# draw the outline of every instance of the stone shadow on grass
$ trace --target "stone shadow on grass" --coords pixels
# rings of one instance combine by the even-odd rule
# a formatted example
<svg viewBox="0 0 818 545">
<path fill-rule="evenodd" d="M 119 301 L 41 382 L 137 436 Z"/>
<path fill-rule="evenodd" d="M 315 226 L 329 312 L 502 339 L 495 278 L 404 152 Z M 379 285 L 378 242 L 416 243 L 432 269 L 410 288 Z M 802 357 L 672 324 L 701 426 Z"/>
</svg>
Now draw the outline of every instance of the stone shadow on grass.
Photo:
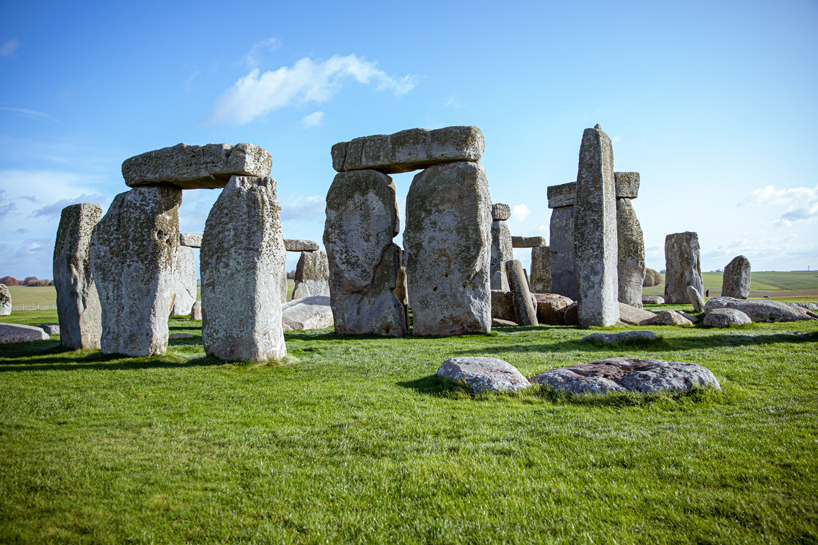
<svg viewBox="0 0 818 545">
<path fill-rule="evenodd" d="M 132 358 L 121 354 L 106 354 L 96 351 L 82 356 L 45 358 L 32 361 L 24 361 L 17 363 L 6 363 L 0 364 L 0 373 L 7 372 L 36 371 L 63 371 L 96 370 L 115 371 L 139 369 L 191 367 L 204 366 L 224 365 L 226 362 L 210 356 L 201 357 L 183 361 L 165 359 L 166 355 L 149 357 L 136 357 Z M 48 351 L 38 354 L 27 353 L 28 357 L 40 355 L 48 356 Z M 54 353 L 74 352 L 68 349 L 64 349 Z"/>
<path fill-rule="evenodd" d="M 447 379 L 436 374 L 413 380 L 407 381 L 397 382 L 396 385 L 404 388 L 412 389 L 421 394 L 442 397 L 459 397 L 464 394 L 471 397 L 472 393 L 468 386 L 463 382 L 457 382 Z"/>
</svg>

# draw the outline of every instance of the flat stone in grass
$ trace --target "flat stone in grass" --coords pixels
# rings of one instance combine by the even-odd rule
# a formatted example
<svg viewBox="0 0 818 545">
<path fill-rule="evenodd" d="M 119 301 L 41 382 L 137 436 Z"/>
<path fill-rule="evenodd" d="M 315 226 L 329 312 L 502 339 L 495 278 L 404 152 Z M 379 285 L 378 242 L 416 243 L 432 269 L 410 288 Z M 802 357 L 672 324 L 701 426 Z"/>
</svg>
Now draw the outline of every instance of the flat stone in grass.
<svg viewBox="0 0 818 545">
<path fill-rule="evenodd" d="M 642 299 L 642 303 L 645 304 L 664 304 L 665 302 L 664 298 L 660 296 L 643 296 Z"/>
<path fill-rule="evenodd" d="M 32 326 L 17 324 L 12 324 L 0 323 L 0 344 L 26 342 L 44 340 L 49 340 L 49 335 L 41 328 Z"/>
<path fill-rule="evenodd" d="M 437 375 L 452 380 L 464 380 L 474 393 L 489 391 L 496 392 L 501 391 L 516 391 L 530 387 L 530 383 L 515 367 L 500 359 L 484 357 L 456 357 L 445 361 L 437 371 Z"/>
<path fill-rule="evenodd" d="M 657 315 L 652 312 L 637 308 L 636 308 L 621 302 L 619 303 L 620 311 L 620 316 L 619 320 L 624 323 L 631 325 L 646 325 L 652 321 Z"/>
<path fill-rule="evenodd" d="M 694 324 L 698 323 L 700 320 L 696 317 L 684 311 L 679 310 L 681 311 L 675 311 L 679 314 L 690 321 Z"/>
<path fill-rule="evenodd" d="M 330 298 L 329 296 L 311 296 L 290 301 L 282 306 L 282 322 L 284 331 L 319 329 L 333 327 L 334 322 Z"/>
<path fill-rule="evenodd" d="M 646 394 L 665 392 L 684 392 L 696 387 L 710 387 L 721 389 L 719 382 L 708 369 L 697 364 L 647 359 L 648 360 L 622 357 L 569 366 L 547 371 L 532 378 L 531 382 L 545 385 L 554 390 L 580 395 L 630 391 Z"/>
<path fill-rule="evenodd" d="M 42 323 L 37 326 L 42 329 L 49 335 L 60 335 L 60 328 L 59 323 Z"/>
<path fill-rule="evenodd" d="M 727 297 L 711 298 L 704 307 L 704 312 L 708 314 L 718 308 L 730 308 L 738 310 L 744 313 L 754 322 L 785 322 L 816 319 L 807 309 L 775 301 L 746 300 Z"/>
<path fill-rule="evenodd" d="M 704 325 L 714 327 L 728 327 L 732 325 L 740 325 L 752 323 L 752 320 L 744 313 L 736 309 L 724 308 L 712 309 L 705 317 L 704 321 Z"/>
<path fill-rule="evenodd" d="M 612 334 L 594 333 L 579 340 L 582 341 L 597 341 L 606 344 L 610 344 L 628 341 L 643 340 L 649 341 L 658 340 L 658 336 L 649 331 L 629 331 Z"/>
<path fill-rule="evenodd" d="M 649 325 L 693 325 L 693 322 L 689 319 L 677 312 L 672 310 L 665 310 L 657 314 L 653 320 L 649 322 Z M 648 325 L 647 323 L 642 325 Z"/>
</svg>

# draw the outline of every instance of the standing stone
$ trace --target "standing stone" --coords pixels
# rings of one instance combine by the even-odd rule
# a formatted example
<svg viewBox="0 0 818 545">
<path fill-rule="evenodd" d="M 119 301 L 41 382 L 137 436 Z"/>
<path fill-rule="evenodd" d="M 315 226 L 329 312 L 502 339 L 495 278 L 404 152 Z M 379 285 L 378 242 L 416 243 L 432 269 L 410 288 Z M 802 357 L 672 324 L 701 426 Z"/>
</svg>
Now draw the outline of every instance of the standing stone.
<svg viewBox="0 0 818 545">
<path fill-rule="evenodd" d="M 553 209 L 550 221 L 550 233 L 551 285 L 551 292 L 569 297 L 573 300 L 577 298 L 577 292 L 575 274 L 573 230 L 574 230 L 574 209 L 576 189 L 576 182 L 554 186 L 547 187 L 549 208 Z"/>
<path fill-rule="evenodd" d="M 697 289 L 699 293 L 704 293 L 700 262 L 700 249 L 697 232 L 684 232 L 667 235 L 665 245 L 666 268 L 664 298 L 666 304 L 683 304 L 688 303 L 687 286 L 692 286 Z"/>
<path fill-rule="evenodd" d="M 330 296 L 329 283 L 329 267 L 327 255 L 323 250 L 317 251 L 308 251 L 302 252 L 296 268 L 294 289 L 292 297 L 293 300 L 303 298 L 317 296 Z"/>
<path fill-rule="evenodd" d="M 4 316 L 12 314 L 12 298 L 10 292 L 8 288 L 5 284 L 0 284 L 0 316 Z"/>
<path fill-rule="evenodd" d="M 193 248 L 201 248 L 202 234 L 187 233 L 180 233 L 180 246 L 188 247 Z"/>
<path fill-rule="evenodd" d="M 694 311 L 699 313 L 704 311 L 705 303 L 702 295 L 696 288 L 692 286 L 687 286 L 686 291 L 687 295 L 690 302 L 694 307 Z"/>
<path fill-rule="evenodd" d="M 457 162 L 430 167 L 417 174 L 412 181 L 406 200 L 407 223 L 403 242 L 407 251 L 407 274 L 412 283 L 413 335 L 456 335 L 474 332 L 487 332 L 491 330 L 491 305 L 490 282 L 492 206 L 483 164 L 477 162 Z"/>
<path fill-rule="evenodd" d="M 393 292 L 403 306 L 404 310 L 404 319 L 408 329 L 410 321 L 409 318 L 409 309 L 408 286 L 406 270 L 405 265 L 399 268 L 396 286 Z"/>
<path fill-rule="evenodd" d="M 509 287 L 506 267 L 506 263 L 513 259 L 513 255 L 512 238 L 506 220 L 510 217 L 511 213 L 509 205 L 500 203 L 492 204 L 492 216 L 493 220 L 491 228 L 491 236 L 492 240 L 491 253 L 491 290 L 498 290 L 507 291 Z"/>
<path fill-rule="evenodd" d="M 102 331 L 101 310 L 99 298 L 92 273 L 89 258 L 91 239 L 93 230 L 102 217 L 102 211 L 99 205 L 82 203 L 69 206 L 62 210 L 53 255 L 53 270 L 54 284 L 57 294 L 57 306 L 60 329 L 60 345 L 73 349 L 99 349 Z"/>
<path fill-rule="evenodd" d="M 629 199 L 621 198 L 616 200 L 618 249 L 618 293 L 619 301 L 633 307 L 642 308 L 642 289 L 645 277 L 645 249 L 642 229 Z"/>
<path fill-rule="evenodd" d="M 223 190 L 211 209 L 206 222 L 200 255 L 202 278 L 202 341 L 207 354 L 226 361 L 263 361 L 283 358 L 287 353 L 283 334 L 279 281 L 282 263 L 286 261 L 280 216 L 281 209 L 276 192 L 276 181 L 269 177 L 234 176 Z"/>
<path fill-rule="evenodd" d="M 201 301 L 197 300 L 193 304 L 190 315 L 190 319 L 196 321 L 202 321 L 202 308 Z"/>
<path fill-rule="evenodd" d="M 742 299 L 747 299 L 750 291 L 751 277 L 751 267 L 750 262 L 745 256 L 741 255 L 735 258 L 725 267 L 723 275 L 723 282 L 721 295 L 724 297 L 730 297 Z"/>
<path fill-rule="evenodd" d="M 530 288 L 532 292 L 541 294 L 550 293 L 552 288 L 551 267 L 551 254 L 549 245 L 532 248 L 531 259 L 531 265 Z"/>
<path fill-rule="evenodd" d="M 578 296 L 578 319 L 581 326 L 614 326 L 619 319 L 618 289 L 616 211 L 615 186 L 613 167 L 613 153 L 610 139 L 597 124 L 593 129 L 585 129 L 580 152 L 574 215 L 574 250 Z"/>
<path fill-rule="evenodd" d="M 511 260 L 507 265 L 513 300 L 516 322 L 522 326 L 538 326 L 536 299 L 532 299 L 527 280 L 524 274 L 521 262 L 518 260 Z"/>
<path fill-rule="evenodd" d="M 166 353 L 168 338 L 168 318 L 175 299 L 177 278 L 175 255 L 179 242 L 178 209 L 182 200 L 182 189 L 166 184 L 139 188 L 117 195 L 105 215 L 93 230 L 90 248 L 90 263 L 101 306 L 102 327 L 101 348 L 103 353 L 118 353 L 130 356 L 145 356 L 160 355 Z"/>
<path fill-rule="evenodd" d="M 400 248 L 391 241 L 398 234 L 400 223 L 393 180 L 388 176 L 373 170 L 359 170 L 337 174 L 327 194 L 326 220 L 323 238 L 329 263 L 329 285 L 335 332 L 342 335 L 375 334 L 400 337 L 406 335 L 405 309 L 394 293 L 400 262 Z"/>
<path fill-rule="evenodd" d="M 197 273 L 195 263 L 195 256 L 193 248 L 189 247 L 180 246 L 177 250 L 176 264 L 178 273 L 178 278 L 176 292 L 176 297 L 171 314 L 176 315 L 186 315 L 190 313 L 193 305 L 197 299 L 198 292 L 197 277 Z"/>
</svg>

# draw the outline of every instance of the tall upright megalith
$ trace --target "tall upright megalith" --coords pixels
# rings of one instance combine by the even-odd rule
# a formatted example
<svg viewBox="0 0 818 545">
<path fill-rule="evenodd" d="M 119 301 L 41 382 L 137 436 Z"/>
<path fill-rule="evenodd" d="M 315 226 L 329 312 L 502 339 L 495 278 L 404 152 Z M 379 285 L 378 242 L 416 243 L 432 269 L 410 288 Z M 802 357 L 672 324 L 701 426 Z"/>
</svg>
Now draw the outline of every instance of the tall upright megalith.
<svg viewBox="0 0 818 545">
<path fill-rule="evenodd" d="M 399 232 L 400 223 L 393 181 L 389 176 L 374 170 L 365 169 L 338 173 L 328 191 L 326 203 L 326 218 L 323 239 L 329 263 L 330 298 L 336 334 L 378 334 L 388 336 L 404 336 L 406 332 L 405 312 L 403 306 L 394 293 L 400 264 L 400 249 L 392 240 Z"/>
<path fill-rule="evenodd" d="M 280 215 L 281 208 L 277 197 L 275 179 L 267 177 L 233 176 L 223 190 L 209 213 L 204 231 L 200 256 L 202 280 L 202 339 L 206 353 L 226 361 L 264 361 L 283 358 L 287 353 L 283 333 L 280 291 L 280 271 L 286 258 Z"/>
<path fill-rule="evenodd" d="M 4 316 L 12 314 L 12 299 L 11 294 L 8 288 L 5 284 L 0 283 L 0 316 Z"/>
<path fill-rule="evenodd" d="M 170 314 L 177 315 L 189 315 L 193 305 L 197 299 L 198 295 L 197 272 L 195 264 L 195 254 L 193 248 L 181 244 L 178 248 L 176 257 L 177 277 L 176 298 Z"/>
<path fill-rule="evenodd" d="M 750 291 L 751 277 L 751 265 L 749 259 L 742 255 L 734 258 L 725 268 L 723 273 L 722 296 L 743 299 L 747 299 Z"/>
<path fill-rule="evenodd" d="M 296 269 L 292 299 L 297 299 L 315 296 L 330 296 L 329 283 L 329 265 L 327 255 L 323 250 L 316 250 L 314 251 L 302 251 Z"/>
<path fill-rule="evenodd" d="M 486 332 L 491 330 L 491 305 L 490 282 L 492 209 L 487 180 L 483 166 L 478 162 L 456 162 L 431 166 L 414 177 L 407 196 L 407 219 L 404 242 L 407 253 L 407 275 L 412 286 L 411 295 L 413 314 L 413 335 L 453 335 L 474 332 Z"/>
<path fill-rule="evenodd" d="M 615 179 L 613 168 L 613 155 L 610 137 L 597 125 L 584 131 L 580 152 L 574 211 L 574 252 L 578 297 L 578 319 L 581 326 L 612 326 L 619 320 L 617 250 Z"/>
<path fill-rule="evenodd" d="M 576 191 L 576 182 L 547 187 L 548 205 L 552 211 L 550 225 L 551 293 L 559 294 L 575 300 L 577 296 L 574 253 L 574 210 Z"/>
<path fill-rule="evenodd" d="M 509 205 L 495 202 L 492 206 L 491 245 L 491 260 L 490 269 L 492 290 L 509 291 L 508 275 L 506 266 L 507 262 L 513 259 L 513 251 L 511 235 L 507 222 L 511 214 Z"/>
<path fill-rule="evenodd" d="M 534 293 L 538 293 L 542 294 L 551 293 L 552 284 L 551 269 L 551 254 L 549 246 L 532 247 L 531 256 L 530 290 Z"/>
<path fill-rule="evenodd" d="M 619 302 L 642 309 L 642 289 L 645 276 L 645 249 L 642 229 L 631 203 L 638 195 L 640 176 L 638 172 L 616 172 L 615 176 L 618 249 L 618 292 Z"/>
<path fill-rule="evenodd" d="M 687 286 L 693 286 L 700 293 L 704 293 L 703 284 L 701 273 L 700 250 L 697 232 L 685 232 L 667 235 L 665 245 L 666 268 L 664 298 L 666 304 L 684 304 L 689 302 L 687 291 Z"/>
<path fill-rule="evenodd" d="M 106 213 L 93 230 L 90 248 L 90 263 L 101 306 L 102 327 L 101 348 L 103 353 L 118 353 L 130 356 L 148 356 L 165 354 L 169 335 L 167 321 L 175 298 L 177 277 L 175 257 L 179 241 L 178 209 L 182 199 L 182 190 L 169 184 L 159 184 L 152 186 L 142 186 L 117 195 Z"/>
<path fill-rule="evenodd" d="M 101 207 L 96 204 L 83 203 L 67 206 L 62 211 L 54 248 L 53 261 L 53 272 L 54 284 L 57 294 L 57 308 L 60 327 L 60 344 L 65 347 L 75 349 L 99 349 L 102 330 L 100 302 L 90 265 L 90 245 L 93 230 L 102 217 Z"/>
</svg>

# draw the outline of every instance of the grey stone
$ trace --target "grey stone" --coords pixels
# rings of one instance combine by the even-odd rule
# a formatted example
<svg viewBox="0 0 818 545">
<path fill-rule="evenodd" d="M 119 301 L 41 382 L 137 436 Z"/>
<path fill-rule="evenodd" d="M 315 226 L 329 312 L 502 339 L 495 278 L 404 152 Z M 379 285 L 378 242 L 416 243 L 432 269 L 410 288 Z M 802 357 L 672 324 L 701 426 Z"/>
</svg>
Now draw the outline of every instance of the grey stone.
<svg viewBox="0 0 818 545">
<path fill-rule="evenodd" d="M 480 357 L 456 357 L 445 361 L 437 371 L 437 375 L 454 381 L 462 380 L 475 393 L 487 392 L 518 391 L 532 386 L 529 382 L 515 367 L 504 361 L 496 358 Z"/>
<path fill-rule="evenodd" d="M 508 280 L 508 272 L 506 267 L 506 263 L 513 258 L 512 238 L 507 223 L 504 221 L 496 220 L 492 222 L 491 231 L 491 237 L 492 241 L 491 250 L 491 262 L 490 266 L 491 276 L 491 289 L 507 291 L 509 289 Z"/>
<path fill-rule="evenodd" d="M 574 254 L 574 239 L 573 235 L 574 225 L 574 206 L 555 208 L 551 213 L 550 225 L 551 280 L 552 278 L 551 292 L 565 296 L 575 300 L 577 295 Z"/>
<path fill-rule="evenodd" d="M 659 296 L 643 296 L 642 299 L 642 303 L 645 304 L 664 304 L 665 302 L 663 297 Z"/>
<path fill-rule="evenodd" d="M 291 301 L 282 306 L 282 322 L 284 331 L 299 330 L 322 329 L 332 327 L 334 323 L 330 297 L 321 295 L 322 296 L 312 296 Z"/>
<path fill-rule="evenodd" d="M 398 272 L 396 286 L 393 292 L 403 306 L 404 310 L 404 318 L 407 325 L 410 323 L 409 318 L 409 309 L 408 284 L 406 270 L 405 266 L 401 266 Z"/>
<path fill-rule="evenodd" d="M 490 267 L 491 255 L 491 202 L 484 167 L 478 162 L 458 162 L 430 167 L 415 175 L 406 199 L 407 223 L 403 239 L 407 254 L 407 275 L 411 283 L 411 297 L 413 313 L 413 335 L 452 335 L 491 331 Z"/>
<path fill-rule="evenodd" d="M 516 321 L 516 316 L 514 308 L 514 298 L 512 292 L 507 290 L 491 290 L 491 306 L 492 318 L 495 318 L 507 321 Z"/>
<path fill-rule="evenodd" d="M 532 248 L 531 263 L 530 290 L 535 293 L 550 293 L 552 285 L 551 270 L 551 256 L 550 247 L 546 246 Z"/>
<path fill-rule="evenodd" d="M 165 354 L 169 334 L 167 319 L 175 300 L 177 277 L 175 256 L 179 241 L 178 209 L 182 200 L 182 191 L 177 187 L 164 184 L 151 187 L 139 187 L 117 195 L 106 213 L 93 230 L 90 247 L 90 263 L 101 307 L 102 332 L 100 345 L 103 353 L 117 353 L 132 356 L 148 356 Z"/>
<path fill-rule="evenodd" d="M 812 302 L 794 302 L 790 303 L 784 303 L 786 304 L 799 307 L 810 310 L 818 310 L 818 303 Z"/>
<path fill-rule="evenodd" d="M 335 144 L 332 149 L 333 168 L 338 172 L 367 169 L 373 169 L 387 174 L 407 172 L 428 167 L 436 164 L 465 161 L 479 161 L 484 151 L 484 138 L 479 128 L 472 126 L 454 126 L 433 130 L 415 128 L 388 135 L 373 135 Z"/>
<path fill-rule="evenodd" d="M 692 321 L 677 312 L 670 310 L 666 310 L 658 313 L 653 320 L 649 322 L 649 325 L 693 325 Z M 642 325 L 648 325 L 647 323 Z"/>
<path fill-rule="evenodd" d="M 180 233 L 180 246 L 194 248 L 200 248 L 202 240 L 202 234 L 184 233 Z"/>
<path fill-rule="evenodd" d="M 645 264 L 645 248 L 643 234 L 640 224 L 629 199 L 616 199 L 617 217 L 618 261 L 618 301 L 641 309 L 642 303 L 642 289 L 646 273 Z"/>
<path fill-rule="evenodd" d="M 619 303 L 620 316 L 619 320 L 625 324 L 634 325 L 646 325 L 652 322 L 657 315 L 649 311 L 644 310 L 640 308 L 633 307 L 624 303 Z"/>
<path fill-rule="evenodd" d="M 693 286 L 688 286 L 686 290 L 689 301 L 693 306 L 695 312 L 703 312 L 705 304 L 704 300 L 701 293 Z"/>
<path fill-rule="evenodd" d="M 335 332 L 343 335 L 376 334 L 399 337 L 406 335 L 405 308 L 394 294 L 400 262 L 400 249 L 392 240 L 398 233 L 400 224 L 393 180 L 388 176 L 373 170 L 361 170 L 337 174 L 328 192 L 325 227 L 323 239 L 329 262 L 329 281 Z"/>
<path fill-rule="evenodd" d="M 629 331 L 625 332 L 610 334 L 594 333 L 579 340 L 585 342 L 594 341 L 606 344 L 610 344 L 631 341 L 644 340 L 648 341 L 659 340 L 658 336 L 652 332 L 648 331 Z"/>
<path fill-rule="evenodd" d="M 49 335 L 60 335 L 60 328 L 59 323 L 42 323 L 37 326 L 42 329 Z"/>
<path fill-rule="evenodd" d="M 545 238 L 540 236 L 524 237 L 516 236 L 512 236 L 512 244 L 513 248 L 534 248 L 546 246 L 546 242 Z"/>
<path fill-rule="evenodd" d="M 729 308 L 739 310 L 748 316 L 754 322 L 786 322 L 806 320 L 815 320 L 809 310 L 796 306 L 789 305 L 780 302 L 767 300 L 746 300 L 726 297 L 712 298 L 705 304 L 704 311 L 707 314 L 718 308 Z"/>
<path fill-rule="evenodd" d="M 176 333 L 169 335 L 169 340 L 173 340 L 188 339 L 193 338 L 193 335 L 188 333 Z"/>
<path fill-rule="evenodd" d="M 569 298 L 556 294 L 552 294 L 532 293 L 536 301 L 537 317 L 539 325 L 559 325 L 564 323 L 564 309 L 574 302 Z"/>
<path fill-rule="evenodd" d="M 0 316 L 4 316 L 12 314 L 12 298 L 10 292 L 8 288 L 5 284 L 0 284 Z"/>
<path fill-rule="evenodd" d="M 122 173 L 128 186 L 133 187 L 169 182 L 183 189 L 210 188 L 224 188 L 233 175 L 257 176 L 262 177 L 269 176 L 272 164 L 271 156 L 267 150 L 253 144 L 241 143 L 234 146 L 226 144 L 189 145 L 182 143 L 178 145 L 148 152 L 132 157 L 123 162 Z"/>
<path fill-rule="evenodd" d="M 297 252 L 303 252 L 318 251 L 320 248 L 318 242 L 302 239 L 284 239 L 284 243 L 286 251 Z"/>
<path fill-rule="evenodd" d="M 548 207 L 554 209 L 562 207 L 571 207 L 575 205 L 576 189 L 576 182 L 568 182 L 570 183 L 547 187 Z"/>
<path fill-rule="evenodd" d="M 508 204 L 498 203 L 494 203 L 492 206 L 492 221 L 505 221 L 509 219 L 511 215 L 511 209 Z"/>
<path fill-rule="evenodd" d="M 728 327 L 732 325 L 742 325 L 752 323 L 752 320 L 745 313 L 735 309 L 727 308 L 715 308 L 706 314 L 704 320 L 704 325 L 714 327 Z"/>
<path fill-rule="evenodd" d="M 575 365 L 551 370 L 531 378 L 531 382 L 547 385 L 554 390 L 580 395 L 630 391 L 645 394 L 668 392 L 685 392 L 695 387 L 710 387 L 721 390 L 720 384 L 709 370 L 697 364 L 647 359 L 648 360 L 622 357 Z"/>
<path fill-rule="evenodd" d="M 281 209 L 276 191 L 276 182 L 273 178 L 234 176 L 222 191 L 209 213 L 204 231 L 200 256 L 202 281 L 202 341 L 207 354 L 226 361 L 264 361 L 283 358 L 287 353 L 283 334 L 280 292 L 280 272 L 286 259 L 280 216 Z"/>
<path fill-rule="evenodd" d="M 617 252 L 617 221 L 612 148 L 610 138 L 598 126 L 584 131 L 579 157 L 579 164 L 574 211 L 574 253 L 578 298 L 578 323 L 583 326 L 613 326 L 619 318 Z"/>
<path fill-rule="evenodd" d="M 562 314 L 563 318 L 563 322 L 567 325 L 579 325 L 578 314 L 578 302 L 573 302 L 564 308 Z"/>
<path fill-rule="evenodd" d="M 701 271 L 700 256 L 700 248 L 697 234 L 692 231 L 667 235 L 665 245 L 666 268 L 664 298 L 665 302 L 671 304 L 683 304 L 688 303 L 687 286 L 694 286 L 700 293 L 704 293 Z"/>
<path fill-rule="evenodd" d="M 193 248 L 181 246 L 177 250 L 176 262 L 177 274 L 176 298 L 171 313 L 173 315 L 186 315 L 190 313 L 193 305 L 196 302 L 198 295 L 197 272 L 195 264 L 195 254 Z"/>
<path fill-rule="evenodd" d="M 32 326 L 17 324 L 0 323 L 0 344 L 17 343 L 44 340 L 49 340 L 49 335 L 41 328 Z"/>
<path fill-rule="evenodd" d="M 695 324 L 699 322 L 700 320 L 696 317 L 684 311 L 678 310 L 680 311 L 675 311 L 679 314 L 690 321 L 691 323 Z"/>
<path fill-rule="evenodd" d="M 492 327 L 517 327 L 518 325 L 517 323 L 512 321 L 496 318 L 492 318 Z"/>
<path fill-rule="evenodd" d="M 721 296 L 745 299 L 749 296 L 751 280 L 751 265 L 749 259 L 742 255 L 734 258 L 724 269 Z"/>
<path fill-rule="evenodd" d="M 615 186 L 616 198 L 618 199 L 622 198 L 633 199 L 637 198 L 640 184 L 640 174 L 637 172 L 615 172 Z"/>
<path fill-rule="evenodd" d="M 197 300 L 193 305 L 191 309 L 190 319 L 196 321 L 202 321 L 202 312 L 201 301 Z"/>
<path fill-rule="evenodd" d="M 512 297 L 515 311 L 515 321 L 522 326 L 538 326 L 539 324 L 537 317 L 537 305 L 532 299 L 527 280 L 524 274 L 521 262 L 518 260 L 512 260 L 507 264 Z"/>
<path fill-rule="evenodd" d="M 294 289 L 292 299 L 298 299 L 306 297 L 319 296 L 330 296 L 329 283 L 329 265 L 327 256 L 324 251 L 319 250 L 317 251 L 302 252 L 296 268 Z"/>
<path fill-rule="evenodd" d="M 53 274 L 57 300 L 58 317 L 62 332 L 60 342 L 62 346 L 73 349 L 99 349 L 102 329 L 101 307 L 90 264 L 90 247 L 93 230 L 102 217 L 102 211 L 99 205 L 82 203 L 68 206 L 62 210 L 53 253 Z"/>
</svg>

